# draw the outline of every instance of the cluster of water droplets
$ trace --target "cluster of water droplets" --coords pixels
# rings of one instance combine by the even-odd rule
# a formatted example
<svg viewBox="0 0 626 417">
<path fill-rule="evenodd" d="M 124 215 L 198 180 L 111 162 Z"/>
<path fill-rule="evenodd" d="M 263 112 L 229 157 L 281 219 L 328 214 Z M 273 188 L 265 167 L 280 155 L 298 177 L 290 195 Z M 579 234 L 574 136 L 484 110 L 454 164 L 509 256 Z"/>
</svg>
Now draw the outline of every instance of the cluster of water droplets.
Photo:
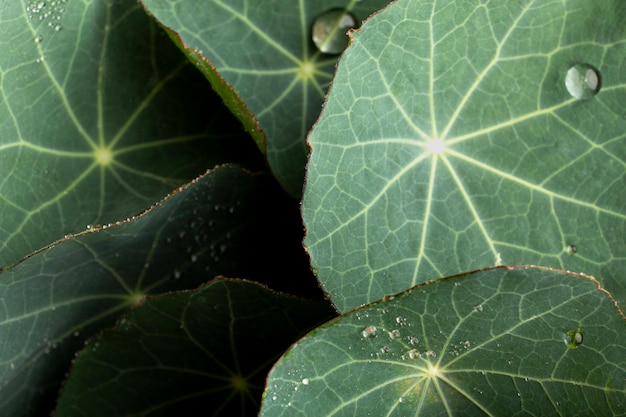
<svg viewBox="0 0 626 417">
<path fill-rule="evenodd" d="M 35 0 L 33 1 L 29 1 L 26 6 L 26 11 L 28 18 L 32 21 L 36 22 L 38 21 L 57 32 L 63 30 L 62 17 L 65 12 L 67 0 L 50 0 L 46 1 L 42 0 Z M 36 38 L 40 43 L 43 39 L 43 36 L 39 33 Z"/>
<path fill-rule="evenodd" d="M 171 235 L 166 237 L 166 244 L 173 244 L 184 249 L 188 261 L 172 270 L 172 279 L 177 280 L 183 277 L 186 269 L 193 268 L 193 264 L 202 264 L 204 272 L 209 272 L 211 264 L 218 263 L 228 250 L 232 236 L 231 232 L 220 226 L 217 221 L 223 222 L 225 216 L 234 215 L 241 201 L 236 201 L 231 204 L 216 203 L 213 207 L 213 212 L 202 213 L 197 208 L 193 208 L 193 218 L 181 228 L 177 230 Z"/>
<path fill-rule="evenodd" d="M 371 350 L 369 356 L 374 359 L 385 358 L 391 358 L 403 361 L 408 361 L 415 360 L 419 358 L 426 359 L 435 359 L 437 355 L 436 351 L 425 346 L 416 334 L 414 325 L 405 316 L 392 314 L 389 308 L 385 307 L 380 310 L 383 314 L 392 316 L 392 320 L 382 324 L 369 324 L 361 328 L 359 336 L 361 340 L 368 340 L 372 342 L 368 346 Z M 365 321 L 369 321 L 369 313 L 364 313 L 359 312 L 355 313 L 357 320 Z"/>
</svg>

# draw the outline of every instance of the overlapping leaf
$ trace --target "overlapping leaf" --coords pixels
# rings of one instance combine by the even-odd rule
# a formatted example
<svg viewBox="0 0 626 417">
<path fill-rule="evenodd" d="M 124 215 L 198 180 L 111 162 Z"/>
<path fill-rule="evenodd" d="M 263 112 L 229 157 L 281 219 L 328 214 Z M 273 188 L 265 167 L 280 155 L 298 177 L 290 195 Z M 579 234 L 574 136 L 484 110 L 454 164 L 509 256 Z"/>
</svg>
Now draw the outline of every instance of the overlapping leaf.
<svg viewBox="0 0 626 417">
<path fill-rule="evenodd" d="M 0 45 L 0 269 L 65 235 L 83 230 L 88 224 L 113 222 L 140 212 L 180 185 L 219 163 L 242 159 L 231 145 L 240 129 L 236 120 L 227 113 L 204 79 L 134 1 L 103 1 L 84 2 L 61 0 L 49 1 L 18 0 L 0 3 L 0 24 L 2 28 Z M 240 141 L 238 147 L 242 155 L 244 147 Z"/>
<path fill-rule="evenodd" d="M 340 8 L 352 11 L 357 19 L 363 19 L 387 4 L 389 0 L 370 0 L 362 2 L 354 0 L 322 0 L 318 1 L 286 0 L 257 1 L 253 0 L 216 0 L 208 2 L 201 0 L 142 0 L 143 4 L 156 19 L 182 39 L 183 44 L 196 59 L 205 58 L 209 64 L 197 63 L 224 95 L 237 95 L 249 112 L 248 114 L 238 106 L 236 111 L 260 142 L 266 141 L 268 161 L 276 177 L 291 194 L 300 196 L 307 149 L 304 138 L 319 113 L 324 93 L 329 82 L 336 62 L 335 57 L 322 54 L 314 47 L 311 36 L 311 26 L 316 17 L 329 10 Z M 228 83 L 235 90 L 228 93 L 221 83 Z"/>
<path fill-rule="evenodd" d="M 525 1 L 509 2 L 400 0 L 371 18 L 353 36 L 353 43 L 342 56 L 323 114 L 309 138 L 313 149 L 303 205 L 307 234 L 306 245 L 323 284 L 340 310 L 344 311 L 430 279 L 497 264 L 538 264 L 594 274 L 622 305 L 626 304 L 626 244 L 626 119 L 623 114 L 626 97 L 626 25 L 626 3 L 617 0 Z M 599 92 L 586 100 L 572 97 L 565 82 L 570 67 L 585 64 L 600 78 Z"/>
<path fill-rule="evenodd" d="M 84 342 L 102 328 L 112 325 L 123 311 L 140 303 L 144 295 L 196 287 L 219 274 L 249 277 L 253 279 L 302 277 L 308 266 L 304 261 L 300 268 L 293 268 L 295 257 L 290 248 L 297 248 L 298 239 L 293 239 L 290 230 L 284 232 L 277 224 L 284 226 L 285 213 L 274 205 L 265 207 L 263 201 L 279 201 L 264 179 L 252 176 L 237 168 L 225 166 L 211 172 L 170 197 L 141 216 L 110 226 L 65 239 L 23 261 L 0 275 L 0 414 L 13 417 L 47 415 L 51 408 L 64 373 L 68 371 L 73 354 L 82 348 Z M 265 240 L 270 229 L 275 240 L 273 245 L 267 245 Z M 282 256 L 288 256 L 292 262 L 284 264 Z"/>
<path fill-rule="evenodd" d="M 498 267 L 423 284 L 406 292 L 351 312 L 313 332 L 292 347 L 271 372 L 264 397 L 261 416 L 387 416 L 426 415 L 430 416 L 579 415 L 626 416 L 626 348 L 623 343 L 626 321 L 610 298 L 594 279 L 575 274 L 545 269 Z"/>
<path fill-rule="evenodd" d="M 198 290 L 147 299 L 140 307 L 123 318 L 116 329 L 93 341 L 80 355 L 65 386 L 55 415 L 59 417 L 141 415 L 148 416 L 194 415 L 221 416 L 257 416 L 265 379 L 271 365 L 295 339 L 313 326 L 331 318 L 335 312 L 326 304 L 302 300 L 273 292 L 250 282 L 226 280 L 217 280 Z"/>
</svg>

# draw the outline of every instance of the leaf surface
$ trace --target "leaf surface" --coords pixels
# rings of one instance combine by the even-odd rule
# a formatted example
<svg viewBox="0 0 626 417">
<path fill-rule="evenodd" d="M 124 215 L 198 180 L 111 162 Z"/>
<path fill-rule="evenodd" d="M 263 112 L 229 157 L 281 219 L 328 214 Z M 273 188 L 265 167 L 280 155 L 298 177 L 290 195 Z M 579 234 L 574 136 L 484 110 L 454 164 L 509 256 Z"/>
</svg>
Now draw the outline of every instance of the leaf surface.
<svg viewBox="0 0 626 417">
<path fill-rule="evenodd" d="M 286 214 L 277 206 L 264 208 L 263 201 L 279 201 L 265 178 L 252 175 L 233 166 L 224 166 L 214 170 L 175 193 L 143 214 L 118 223 L 69 237 L 39 252 L 0 274 L 0 414 L 14 417 L 47 415 L 51 410 L 62 379 L 77 351 L 83 348 L 86 341 L 104 328 L 111 326 L 126 310 L 141 303 L 145 295 L 197 287 L 217 275 L 244 276 L 260 280 L 268 276 L 296 281 L 309 267 L 304 261 L 302 269 L 294 268 L 297 258 L 288 248 L 297 247 L 298 239 L 294 239 L 279 227 L 285 225 Z M 264 240 L 270 229 L 275 240 L 271 246 Z M 287 266 L 281 260 L 284 254 L 293 261 Z"/>
<path fill-rule="evenodd" d="M 107 224 L 136 214 L 153 204 L 175 188 L 220 163 L 245 160 L 247 151 L 237 121 L 227 113 L 204 79 L 138 5 L 131 1 L 20 1 L 0 2 L 0 23 L 3 32 L 0 51 L 0 268 L 8 266 L 34 251 L 66 235 L 84 230 L 87 224 Z"/>
<path fill-rule="evenodd" d="M 510 2 L 400 0 L 368 20 L 353 36 L 352 45 L 343 53 L 324 111 L 308 139 L 313 147 L 302 211 L 307 229 L 306 245 L 325 289 L 342 312 L 427 280 L 493 265 L 536 264 L 595 275 L 623 306 L 626 302 L 626 282 L 622 277 L 626 266 L 626 124 L 625 103 L 626 5 L 622 0 L 524 1 Z M 568 70 L 579 64 L 587 64 L 598 78 L 599 92 L 584 100 L 569 94 Z"/>
<path fill-rule="evenodd" d="M 440 416 L 503 416 L 626 415 L 626 348 L 623 343 L 626 321 L 614 302 L 593 278 L 548 269 L 496 267 L 423 284 L 403 293 L 353 311 L 315 330 L 292 347 L 270 373 L 260 416 L 396 416 L 417 415 Z"/>
<path fill-rule="evenodd" d="M 131 415 L 155 416 L 188 415 L 227 416 L 257 416 L 266 375 L 273 363 L 295 339 L 314 326 L 331 318 L 335 313 L 329 304 L 307 301 L 277 293 L 250 282 L 218 279 L 197 290 L 148 298 L 141 306 L 121 319 L 115 329 L 92 341 L 79 356 L 66 383 L 55 415 L 59 417 Z"/>
<path fill-rule="evenodd" d="M 142 0 L 143 5 L 163 25 L 180 37 L 184 46 L 217 89 L 225 96 L 237 95 L 237 100 L 226 97 L 227 102 L 240 101 L 244 103 L 235 110 L 259 142 L 265 142 L 268 161 L 273 172 L 281 184 L 293 195 L 301 195 L 304 168 L 308 151 L 304 138 L 319 113 L 324 95 L 336 63 L 336 56 L 323 54 L 316 49 L 312 40 L 311 26 L 318 16 L 329 10 L 340 8 L 351 11 L 359 22 L 388 3 L 388 0 L 370 0 L 363 2 L 352 0 L 321 0 L 317 1 L 291 0 L 256 1 L 252 0 L 219 0 L 207 2 L 202 0 L 169 1 L 161 0 Z"/>
</svg>

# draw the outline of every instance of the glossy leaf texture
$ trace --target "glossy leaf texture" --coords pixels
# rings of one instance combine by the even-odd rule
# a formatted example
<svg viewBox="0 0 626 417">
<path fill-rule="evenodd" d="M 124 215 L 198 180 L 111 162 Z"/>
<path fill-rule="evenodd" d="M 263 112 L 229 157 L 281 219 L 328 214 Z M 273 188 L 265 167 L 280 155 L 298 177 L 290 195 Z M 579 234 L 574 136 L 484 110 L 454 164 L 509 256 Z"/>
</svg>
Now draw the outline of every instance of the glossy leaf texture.
<svg viewBox="0 0 626 417">
<path fill-rule="evenodd" d="M 149 298 L 138 308 L 121 319 L 115 329 L 92 341 L 77 358 L 62 394 L 55 415 L 59 417 L 140 415 L 145 416 L 197 415 L 212 416 L 257 416 L 265 379 L 271 366 L 291 343 L 308 330 L 335 316 L 334 310 L 328 304 L 304 300 L 271 291 L 251 282 L 218 279 L 199 289 Z"/>
<path fill-rule="evenodd" d="M 212 171 L 181 189 L 143 214 L 103 228 L 95 227 L 85 233 L 67 238 L 33 255 L 0 275 L 0 415 L 13 417 L 46 415 L 51 411 L 64 374 L 70 367 L 70 362 L 88 339 L 104 328 L 111 326 L 126 310 L 141 303 L 145 295 L 198 287 L 217 275 L 242 276 L 271 283 L 276 289 L 287 279 L 293 283 L 309 267 L 305 261 L 299 270 L 297 258 L 290 250 L 300 242 L 278 226 L 284 226 L 287 217 L 283 210 L 263 201 L 276 202 L 283 191 L 267 176 L 254 176 L 233 166 L 223 166 Z M 265 240 L 270 231 L 275 240 L 270 246 Z M 287 255 L 292 261 L 288 266 L 281 260 Z M 281 288 L 291 289 L 287 284 Z"/>
<path fill-rule="evenodd" d="M 626 2 L 613 0 L 523 1 L 508 2 L 399 0 L 365 22 L 341 58 L 323 113 L 309 136 L 312 150 L 302 210 L 307 230 L 306 245 L 326 291 L 342 312 L 428 280 L 493 265 L 537 264 L 595 275 L 622 305 L 626 305 L 626 244 L 626 114 L 626 65 Z M 571 67 L 591 69 L 589 77 L 568 78 Z M 582 91 L 590 85 L 596 89 L 583 100 L 572 96 L 569 89 Z"/>
<path fill-rule="evenodd" d="M 389 0 L 321 0 L 317 1 L 287 0 L 258 1 L 252 0 L 215 0 L 208 2 L 201 0 L 142 0 L 142 4 L 160 23 L 173 32 L 192 59 L 230 103 L 242 103 L 232 108 L 259 142 L 265 142 L 268 162 L 277 179 L 291 195 L 301 196 L 304 169 L 308 150 L 304 138 L 320 112 L 325 91 L 330 81 L 336 62 L 336 56 L 322 53 L 313 45 L 311 27 L 316 18 L 326 12 L 337 8 L 350 11 L 359 22 L 387 4 Z"/>
<path fill-rule="evenodd" d="M 496 267 L 429 282 L 398 295 L 353 311 L 315 330 L 292 347 L 270 373 L 260 416 L 396 416 L 417 415 L 440 416 L 517 416 L 626 415 L 626 348 L 623 343 L 626 321 L 614 302 L 593 278 L 549 269 Z M 578 333 L 580 342 L 572 347 L 568 336 Z"/>
<path fill-rule="evenodd" d="M 89 224 L 107 224 L 138 213 L 156 202 L 172 190 L 218 164 L 234 161 L 244 161 L 252 155 L 238 123 L 221 104 L 220 98 L 212 93 L 204 78 L 171 43 L 170 39 L 134 1 L 99 1 L 88 2 L 60 0 L 50 1 L 0 1 L 0 24 L 3 32 L 0 50 L 0 268 L 8 266 L 34 251 L 68 234 L 81 231 Z"/>
</svg>

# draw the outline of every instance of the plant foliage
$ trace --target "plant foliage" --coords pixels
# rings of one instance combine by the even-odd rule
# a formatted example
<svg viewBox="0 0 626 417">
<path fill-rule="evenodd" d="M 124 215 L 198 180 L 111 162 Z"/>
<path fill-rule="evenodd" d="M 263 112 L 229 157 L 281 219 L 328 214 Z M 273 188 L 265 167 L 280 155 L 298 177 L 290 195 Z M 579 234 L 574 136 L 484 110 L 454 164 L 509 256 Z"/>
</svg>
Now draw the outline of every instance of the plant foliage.
<svg viewBox="0 0 626 417">
<path fill-rule="evenodd" d="M 0 416 L 214 415 L 312 416 L 347 415 L 626 415 L 626 319 L 621 311 L 626 302 L 626 133 L 626 3 L 619 0 L 523 0 L 514 2 L 389 0 L 140 0 L 0 0 Z"/>
</svg>

